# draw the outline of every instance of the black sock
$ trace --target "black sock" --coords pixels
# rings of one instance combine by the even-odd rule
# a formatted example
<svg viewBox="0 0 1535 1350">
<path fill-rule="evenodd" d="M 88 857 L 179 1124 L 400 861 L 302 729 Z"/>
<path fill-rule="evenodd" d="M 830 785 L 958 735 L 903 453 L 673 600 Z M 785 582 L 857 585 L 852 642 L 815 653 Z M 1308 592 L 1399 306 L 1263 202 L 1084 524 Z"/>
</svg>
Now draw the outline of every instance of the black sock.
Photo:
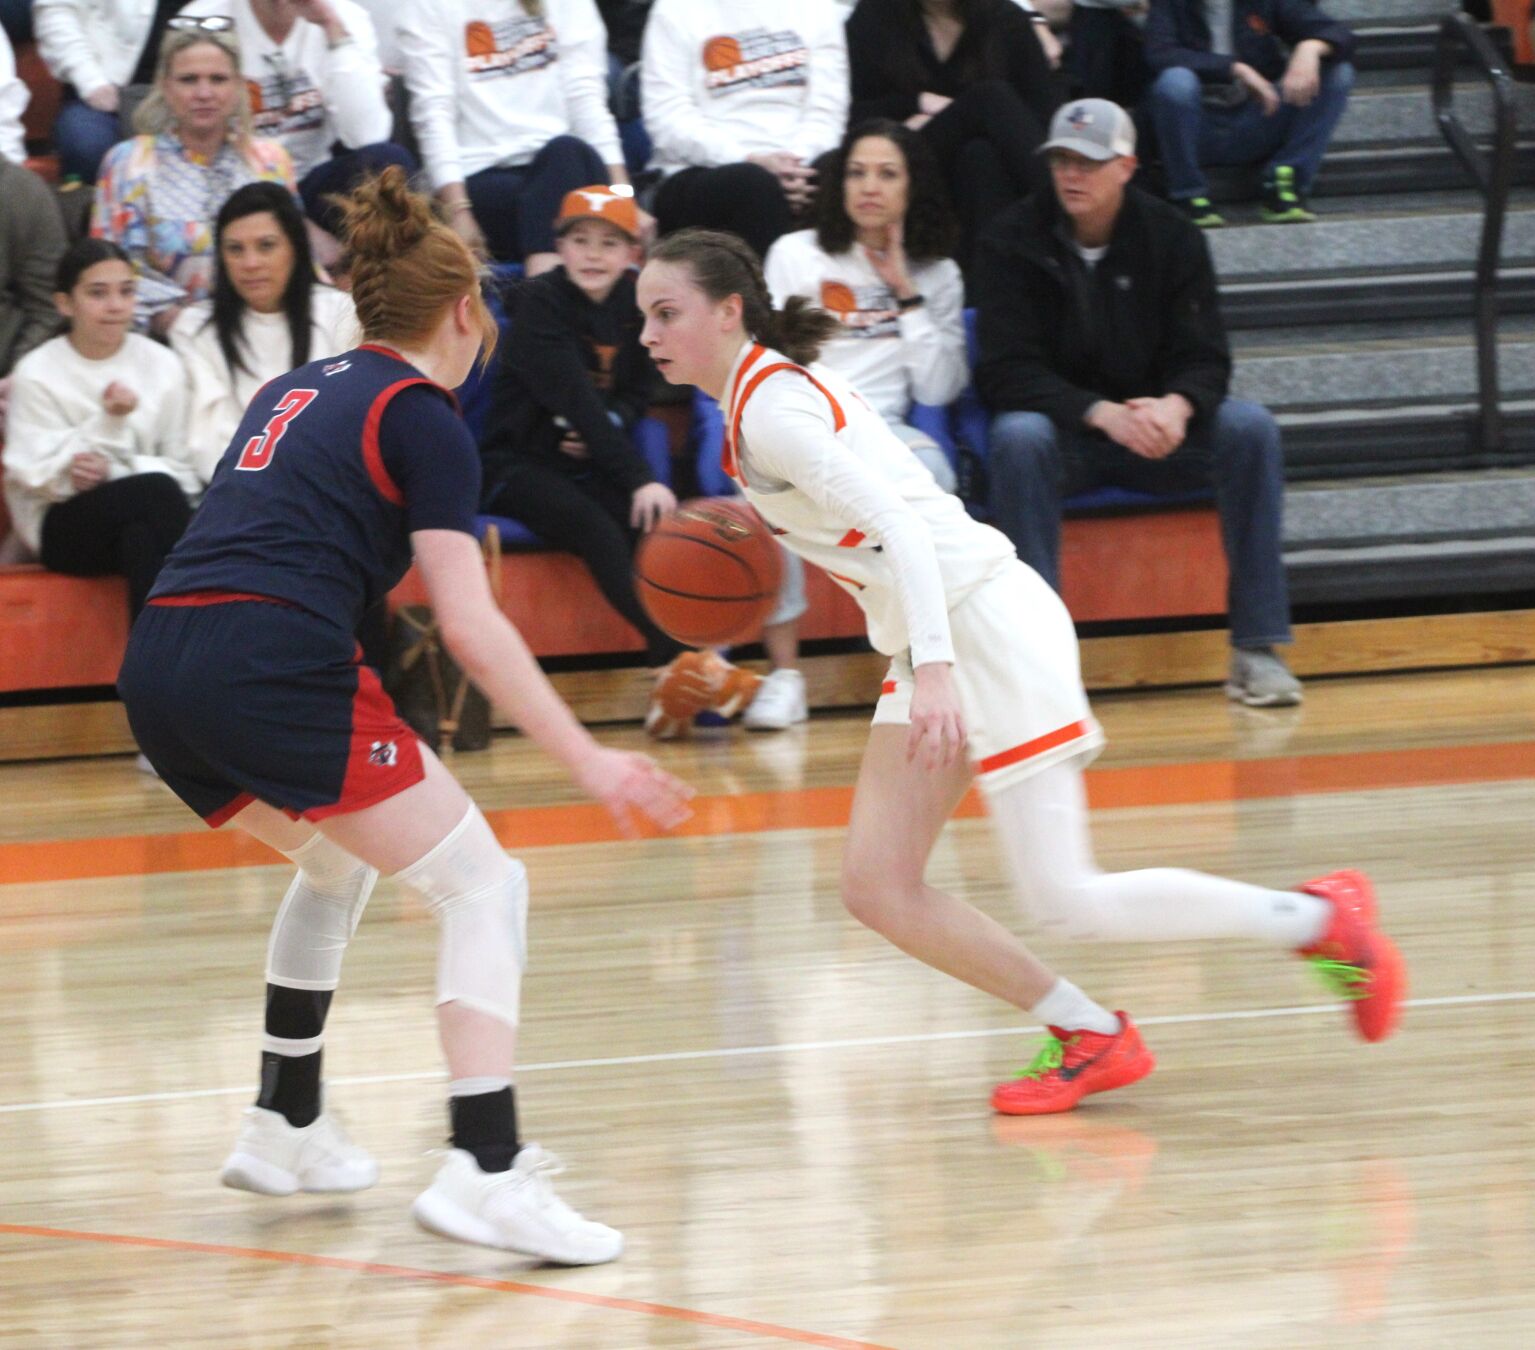
<svg viewBox="0 0 1535 1350">
<path fill-rule="evenodd" d="M 256 1105 L 282 1114 L 289 1124 L 299 1129 L 312 1123 L 321 1111 L 321 1050 L 295 1057 L 268 1050 L 262 1051 L 260 1089 Z M 309 991 L 268 984 L 265 1023 L 266 1034 L 275 1039 L 304 1041 L 321 1036 L 333 991 Z"/>
<path fill-rule="evenodd" d="M 521 1146 L 518 1135 L 514 1089 L 509 1087 L 490 1092 L 449 1098 L 452 1146 L 472 1154 L 483 1172 L 500 1172 L 509 1170 Z"/>
<path fill-rule="evenodd" d="M 322 1051 L 296 1057 L 263 1050 L 261 1058 L 261 1086 L 256 1105 L 280 1113 L 294 1127 L 301 1128 L 312 1123 L 320 1115 Z"/>
</svg>

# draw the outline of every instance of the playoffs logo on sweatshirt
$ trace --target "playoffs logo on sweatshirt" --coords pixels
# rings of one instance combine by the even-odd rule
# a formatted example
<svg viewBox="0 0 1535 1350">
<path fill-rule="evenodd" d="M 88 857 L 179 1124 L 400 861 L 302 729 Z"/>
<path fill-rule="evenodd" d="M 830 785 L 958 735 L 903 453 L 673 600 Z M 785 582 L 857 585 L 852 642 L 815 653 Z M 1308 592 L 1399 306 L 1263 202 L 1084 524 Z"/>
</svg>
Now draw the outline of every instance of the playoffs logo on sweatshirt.
<svg viewBox="0 0 1535 1350">
<path fill-rule="evenodd" d="M 802 38 L 792 30 L 773 31 L 757 27 L 734 36 L 722 35 L 709 38 L 703 45 L 703 61 L 705 68 L 705 86 L 711 95 L 717 96 L 748 89 L 806 85 L 808 81 L 809 50 Z"/>
<path fill-rule="evenodd" d="M 840 321 L 846 336 L 859 339 L 872 338 L 900 337 L 899 311 L 892 293 L 884 284 L 852 286 L 841 281 L 826 279 L 821 282 L 819 298 L 821 307 Z"/>
<path fill-rule="evenodd" d="M 325 123 L 324 97 L 303 70 L 291 71 L 276 69 L 260 79 L 247 79 L 253 133 L 259 137 L 279 139 L 319 129 Z"/>
<path fill-rule="evenodd" d="M 465 25 L 466 66 L 471 80 L 477 80 L 524 73 L 550 65 L 558 59 L 557 37 L 553 29 L 541 18 L 524 15 L 512 19 L 490 23 L 476 20 Z"/>
</svg>

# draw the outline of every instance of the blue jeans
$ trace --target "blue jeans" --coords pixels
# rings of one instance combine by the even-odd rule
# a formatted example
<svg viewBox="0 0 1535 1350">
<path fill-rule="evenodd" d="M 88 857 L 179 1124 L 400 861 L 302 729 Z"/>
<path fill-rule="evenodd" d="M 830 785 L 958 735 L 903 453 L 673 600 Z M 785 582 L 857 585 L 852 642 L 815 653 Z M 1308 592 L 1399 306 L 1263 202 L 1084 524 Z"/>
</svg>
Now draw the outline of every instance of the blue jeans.
<svg viewBox="0 0 1535 1350">
<path fill-rule="evenodd" d="M 1309 193 L 1354 82 L 1354 68 L 1347 62 L 1329 62 L 1322 67 L 1320 91 L 1310 104 L 1303 108 L 1285 104 L 1271 116 L 1264 116 L 1261 103 L 1253 96 L 1234 108 L 1210 107 L 1202 102 L 1203 87 L 1198 76 L 1185 66 L 1164 69 L 1151 86 L 1149 101 L 1165 171 L 1168 197 L 1178 201 L 1209 194 L 1202 165 L 1248 165 L 1264 162 L 1267 177 L 1278 164 L 1293 167 L 1299 192 Z"/>
<path fill-rule="evenodd" d="M 527 165 L 515 167 L 493 167 L 468 176 L 464 183 L 491 256 L 498 261 L 523 261 L 529 254 L 554 251 L 554 222 L 566 192 L 608 181 L 607 169 L 598 152 L 577 136 L 563 135 L 550 139 Z"/>
<path fill-rule="evenodd" d="M 54 121 L 52 137 L 59 156 L 61 176 L 74 177 L 86 183 L 95 183 L 100 162 L 109 149 L 123 139 L 118 114 L 101 112 L 78 98 L 65 96 Z"/>
<path fill-rule="evenodd" d="M 1279 429 L 1272 415 L 1258 403 L 1226 398 L 1211 419 L 1165 460 L 1150 461 L 1087 429 L 1064 433 L 1047 416 L 1029 412 L 1001 413 L 992 420 L 990 435 L 990 499 L 993 523 L 1011 539 L 1020 557 L 1059 591 L 1060 524 L 1063 499 L 1106 483 L 1153 494 L 1181 493 L 1213 484 L 1229 572 L 1228 609 L 1233 646 L 1255 647 L 1290 641 L 1288 592 L 1281 551 L 1283 464 Z"/>
<path fill-rule="evenodd" d="M 414 174 L 418 167 L 414 156 L 404 147 L 390 140 L 340 152 L 312 168 L 297 185 L 308 218 L 339 238 L 343 229 L 343 210 L 328 199 L 333 195 L 343 195 L 352 190 L 361 179 L 381 172 L 391 165 L 399 165 L 409 174 Z"/>
</svg>

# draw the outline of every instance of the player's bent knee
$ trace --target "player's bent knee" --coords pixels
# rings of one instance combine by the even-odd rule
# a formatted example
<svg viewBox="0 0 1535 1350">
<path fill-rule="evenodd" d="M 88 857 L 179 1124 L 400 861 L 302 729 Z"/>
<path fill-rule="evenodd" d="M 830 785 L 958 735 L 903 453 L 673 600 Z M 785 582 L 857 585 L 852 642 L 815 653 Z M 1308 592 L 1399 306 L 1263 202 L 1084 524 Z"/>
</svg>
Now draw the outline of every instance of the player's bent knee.
<svg viewBox="0 0 1535 1350">
<path fill-rule="evenodd" d="M 472 804 L 461 822 L 427 855 L 395 876 L 422 897 L 441 929 L 436 996 L 438 1005 L 451 1002 L 477 1010 L 515 1027 L 519 1022 L 521 978 L 525 962 L 528 887 L 525 867 L 505 853 L 478 808 Z"/>
<path fill-rule="evenodd" d="M 876 931 L 883 931 L 892 912 L 904 902 L 912 888 L 887 869 L 872 865 L 844 867 L 840 889 L 842 901 L 849 914 L 859 922 Z"/>
<path fill-rule="evenodd" d="M 279 909 L 269 942 L 266 975 L 267 983 L 300 990 L 334 990 L 338 984 L 344 952 L 359 923 L 378 878 L 378 872 L 322 836 L 318 835 L 286 855 L 300 868 Z"/>
</svg>

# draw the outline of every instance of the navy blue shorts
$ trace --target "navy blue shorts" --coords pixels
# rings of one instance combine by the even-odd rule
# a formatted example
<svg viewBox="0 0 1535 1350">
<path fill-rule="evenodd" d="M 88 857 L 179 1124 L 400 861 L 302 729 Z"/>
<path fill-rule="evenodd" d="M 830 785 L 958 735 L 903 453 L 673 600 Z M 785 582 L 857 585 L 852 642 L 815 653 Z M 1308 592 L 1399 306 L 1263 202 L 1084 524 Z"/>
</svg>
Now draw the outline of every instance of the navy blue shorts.
<svg viewBox="0 0 1535 1350">
<path fill-rule="evenodd" d="M 309 821 L 359 810 L 396 794 L 424 778 L 421 748 L 350 636 L 304 609 L 274 601 L 197 596 L 151 601 L 134 625 L 117 684 L 136 740 L 165 783 L 213 828 L 222 825 L 255 799 Z"/>
</svg>

